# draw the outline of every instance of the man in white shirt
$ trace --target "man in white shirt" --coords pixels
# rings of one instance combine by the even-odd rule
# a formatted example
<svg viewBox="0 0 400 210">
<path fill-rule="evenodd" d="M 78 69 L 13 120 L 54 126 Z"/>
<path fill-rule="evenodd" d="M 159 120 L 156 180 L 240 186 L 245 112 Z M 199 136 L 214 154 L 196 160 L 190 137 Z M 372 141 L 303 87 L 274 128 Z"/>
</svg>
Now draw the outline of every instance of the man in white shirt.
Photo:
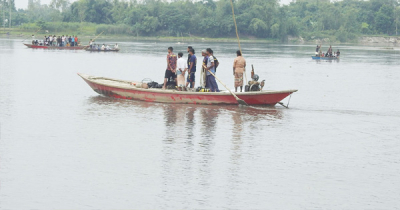
<svg viewBox="0 0 400 210">
<path fill-rule="evenodd" d="M 177 80 L 178 90 L 180 91 L 184 90 L 185 86 L 185 73 L 188 69 L 187 61 L 183 58 L 183 54 L 184 53 L 180 52 L 178 54 L 177 66 L 177 70 L 176 72 L 177 76 Z"/>
</svg>

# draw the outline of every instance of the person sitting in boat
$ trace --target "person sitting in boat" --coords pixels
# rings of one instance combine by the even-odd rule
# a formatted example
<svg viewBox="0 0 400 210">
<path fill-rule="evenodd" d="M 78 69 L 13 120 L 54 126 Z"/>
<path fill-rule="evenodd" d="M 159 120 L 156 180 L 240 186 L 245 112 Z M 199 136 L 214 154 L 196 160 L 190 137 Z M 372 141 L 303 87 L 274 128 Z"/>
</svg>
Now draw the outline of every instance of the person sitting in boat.
<svg viewBox="0 0 400 210">
<path fill-rule="evenodd" d="M 107 45 L 105 49 L 107 50 L 111 50 L 111 49 L 109 45 Z"/>
<path fill-rule="evenodd" d="M 119 47 L 117 43 L 114 45 L 114 49 L 116 50 L 120 48 Z"/>
<path fill-rule="evenodd" d="M 183 57 L 183 53 L 181 52 L 178 53 L 177 68 L 176 74 L 177 76 L 177 82 L 178 90 L 181 91 L 185 90 L 185 74 L 188 69 L 187 63 L 185 59 Z"/>
<path fill-rule="evenodd" d="M 340 53 L 339 48 L 336 53 L 336 57 L 339 57 L 340 55 Z"/>
<path fill-rule="evenodd" d="M 101 50 L 105 50 L 105 44 L 103 44 L 101 48 Z"/>
<path fill-rule="evenodd" d="M 177 56 L 173 53 L 173 49 L 172 47 L 168 47 L 167 63 L 167 67 L 165 72 L 164 81 L 163 89 L 166 89 L 167 81 L 169 79 L 172 77 L 174 79 L 176 79 L 176 73 L 175 75 L 176 70 L 177 60 Z"/>
</svg>

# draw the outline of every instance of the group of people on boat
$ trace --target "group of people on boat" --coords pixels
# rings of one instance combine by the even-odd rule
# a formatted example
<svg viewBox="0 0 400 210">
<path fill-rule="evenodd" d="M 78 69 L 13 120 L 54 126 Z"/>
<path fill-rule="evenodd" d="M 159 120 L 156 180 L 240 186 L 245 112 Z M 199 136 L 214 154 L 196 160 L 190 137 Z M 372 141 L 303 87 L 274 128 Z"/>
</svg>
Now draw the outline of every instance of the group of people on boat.
<svg viewBox="0 0 400 210">
<path fill-rule="evenodd" d="M 338 57 L 336 58 L 340 57 L 340 53 L 339 49 L 335 52 L 333 52 L 331 44 L 326 53 L 323 53 L 321 50 L 322 45 L 317 45 L 315 55 L 316 53 L 316 57 L 329 57 L 331 58 Z"/>
<path fill-rule="evenodd" d="M 103 51 L 110 50 L 119 50 L 119 47 L 117 42 L 113 47 L 112 49 L 107 43 L 107 45 L 103 43 L 101 47 L 100 45 L 95 43 L 94 40 L 90 39 L 89 44 L 89 49 L 96 50 L 105 50 Z"/>
<path fill-rule="evenodd" d="M 195 49 L 191 46 L 188 46 L 187 50 L 188 54 L 187 60 L 183 58 L 184 54 L 180 51 L 177 56 L 173 51 L 173 47 L 168 47 L 167 63 L 167 67 L 165 71 L 163 89 L 167 89 L 167 84 L 173 84 L 180 91 L 182 91 L 195 88 L 197 67 L 197 57 L 195 53 Z M 218 84 L 217 84 L 215 76 L 220 63 L 211 48 L 208 48 L 201 51 L 202 59 L 200 77 L 201 88 L 209 92 L 219 92 Z M 233 74 L 235 78 L 235 92 L 239 86 L 241 92 L 243 88 L 243 75 L 245 71 L 246 63 L 245 59 L 242 57 L 241 50 L 236 52 L 237 57 L 234 59 L 233 66 Z M 185 80 L 185 76 L 187 72 L 186 83 Z"/>
<path fill-rule="evenodd" d="M 35 39 L 35 37 L 36 36 L 32 35 L 32 45 L 49 46 L 68 47 L 72 47 L 77 46 L 79 45 L 79 41 L 77 36 L 74 35 L 70 36 L 66 35 L 58 36 L 54 35 L 44 36 L 44 39 L 42 40 Z"/>
</svg>

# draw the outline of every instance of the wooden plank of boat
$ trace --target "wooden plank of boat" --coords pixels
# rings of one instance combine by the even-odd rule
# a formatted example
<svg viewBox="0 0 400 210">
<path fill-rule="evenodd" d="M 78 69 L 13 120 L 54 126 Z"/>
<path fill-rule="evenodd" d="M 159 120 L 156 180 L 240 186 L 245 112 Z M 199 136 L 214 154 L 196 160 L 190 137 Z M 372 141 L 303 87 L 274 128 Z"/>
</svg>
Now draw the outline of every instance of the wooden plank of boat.
<svg viewBox="0 0 400 210">
<path fill-rule="evenodd" d="M 88 46 L 79 46 L 67 47 L 51 46 L 37 45 L 27 44 L 23 44 L 29 48 L 40 49 L 58 49 L 75 50 L 81 50 L 85 48 L 86 47 Z"/>
<path fill-rule="evenodd" d="M 312 56 L 311 55 L 312 59 L 319 60 L 336 60 L 340 58 L 338 57 L 324 57 L 316 56 Z"/>
<path fill-rule="evenodd" d="M 96 49 L 85 48 L 86 51 L 101 52 L 117 52 L 121 49 L 111 49 L 108 50 L 104 49 L 106 50 Z"/>
<path fill-rule="evenodd" d="M 93 90 L 99 94 L 111 97 L 123 99 L 139 100 L 149 102 L 173 103 L 196 104 L 222 104 L 237 105 L 238 103 L 236 99 L 228 91 L 216 92 L 193 92 L 170 90 L 155 89 L 151 88 L 149 89 L 139 88 L 131 84 L 137 84 L 138 82 L 114 79 L 102 77 L 89 76 L 89 75 L 78 73 L 78 74 Z M 236 95 L 250 105 L 268 105 L 273 106 L 297 90 L 293 90 L 273 91 L 268 90 L 264 91 L 235 93 Z"/>
</svg>

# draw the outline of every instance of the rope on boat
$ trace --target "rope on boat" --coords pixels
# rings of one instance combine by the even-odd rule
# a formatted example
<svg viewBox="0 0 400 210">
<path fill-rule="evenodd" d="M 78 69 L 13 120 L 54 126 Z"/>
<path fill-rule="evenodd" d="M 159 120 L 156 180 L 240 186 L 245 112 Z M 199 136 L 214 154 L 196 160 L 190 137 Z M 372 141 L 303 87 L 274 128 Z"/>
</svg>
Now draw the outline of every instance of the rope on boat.
<svg viewBox="0 0 400 210">
<path fill-rule="evenodd" d="M 287 108 L 289 108 L 290 98 L 291 100 L 292 93 L 290 93 L 289 99 L 287 105 L 285 105 L 281 102 L 279 102 L 277 103 L 284 107 Z"/>
</svg>

